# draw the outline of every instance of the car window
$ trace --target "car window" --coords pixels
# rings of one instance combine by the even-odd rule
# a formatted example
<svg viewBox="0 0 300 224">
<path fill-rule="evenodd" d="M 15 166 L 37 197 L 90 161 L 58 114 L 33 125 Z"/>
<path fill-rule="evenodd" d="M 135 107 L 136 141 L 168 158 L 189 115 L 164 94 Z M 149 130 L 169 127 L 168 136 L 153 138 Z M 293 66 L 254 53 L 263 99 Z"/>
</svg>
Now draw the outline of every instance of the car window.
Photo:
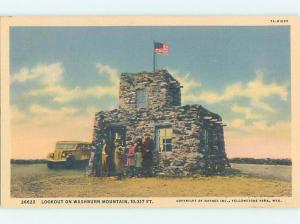
<svg viewBox="0 0 300 224">
<path fill-rule="evenodd" d="M 57 143 L 56 145 L 56 149 L 72 149 L 77 145 L 73 144 L 67 144 Z"/>
</svg>

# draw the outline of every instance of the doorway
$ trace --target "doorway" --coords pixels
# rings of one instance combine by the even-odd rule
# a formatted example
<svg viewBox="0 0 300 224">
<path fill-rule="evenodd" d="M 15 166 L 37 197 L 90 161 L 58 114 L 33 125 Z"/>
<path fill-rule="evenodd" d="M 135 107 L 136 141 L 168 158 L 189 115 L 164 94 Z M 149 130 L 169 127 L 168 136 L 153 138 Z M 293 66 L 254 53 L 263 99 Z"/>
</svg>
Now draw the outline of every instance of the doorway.
<svg viewBox="0 0 300 224">
<path fill-rule="evenodd" d="M 115 166 L 114 159 L 115 149 L 117 144 L 121 144 L 121 145 L 125 150 L 126 144 L 126 128 L 124 125 L 114 124 L 109 124 L 106 128 L 106 136 L 105 140 L 106 146 L 107 162 L 106 173 L 103 175 L 107 175 L 109 176 L 114 175 L 115 171 Z"/>
</svg>

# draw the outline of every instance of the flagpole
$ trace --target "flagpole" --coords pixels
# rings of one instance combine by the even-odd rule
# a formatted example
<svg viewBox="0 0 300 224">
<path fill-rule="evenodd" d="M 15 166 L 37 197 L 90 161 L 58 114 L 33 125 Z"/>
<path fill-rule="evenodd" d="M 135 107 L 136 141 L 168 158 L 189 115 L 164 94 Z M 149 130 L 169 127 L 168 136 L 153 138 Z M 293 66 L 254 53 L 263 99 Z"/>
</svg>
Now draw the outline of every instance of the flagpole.
<svg viewBox="0 0 300 224">
<path fill-rule="evenodd" d="M 155 41 L 153 41 L 153 73 L 155 73 L 156 67 L 156 60 L 155 47 Z"/>
</svg>

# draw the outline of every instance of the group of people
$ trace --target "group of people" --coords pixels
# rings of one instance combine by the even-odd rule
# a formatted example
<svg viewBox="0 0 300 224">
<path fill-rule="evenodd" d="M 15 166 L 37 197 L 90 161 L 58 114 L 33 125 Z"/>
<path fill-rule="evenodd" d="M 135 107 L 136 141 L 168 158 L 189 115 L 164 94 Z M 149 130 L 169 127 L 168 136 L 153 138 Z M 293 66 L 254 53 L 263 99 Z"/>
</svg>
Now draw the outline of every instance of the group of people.
<svg viewBox="0 0 300 224">
<path fill-rule="evenodd" d="M 134 142 L 132 139 L 128 140 L 128 147 L 126 148 L 123 147 L 120 141 L 116 140 L 114 144 L 116 148 L 112 151 L 109 151 L 105 142 L 101 144 L 97 144 L 92 150 L 87 171 L 88 176 L 105 176 L 112 175 L 111 169 L 114 169 L 114 173 L 118 179 L 123 179 L 126 174 L 129 177 L 143 177 L 141 176 L 149 177 L 153 175 L 153 153 L 155 146 L 154 142 L 151 138 L 151 136 L 149 133 L 145 133 L 143 138 L 137 138 Z M 109 153 L 111 152 L 115 153 L 112 155 Z"/>
<path fill-rule="evenodd" d="M 153 175 L 153 160 L 154 142 L 151 138 L 150 134 L 146 133 L 143 140 L 140 138 L 137 139 L 135 143 L 131 141 L 130 140 L 129 145 L 126 162 L 128 174 L 129 178 L 130 177 L 138 176 L 136 177 L 144 176 L 148 176 L 148 177 Z"/>
</svg>

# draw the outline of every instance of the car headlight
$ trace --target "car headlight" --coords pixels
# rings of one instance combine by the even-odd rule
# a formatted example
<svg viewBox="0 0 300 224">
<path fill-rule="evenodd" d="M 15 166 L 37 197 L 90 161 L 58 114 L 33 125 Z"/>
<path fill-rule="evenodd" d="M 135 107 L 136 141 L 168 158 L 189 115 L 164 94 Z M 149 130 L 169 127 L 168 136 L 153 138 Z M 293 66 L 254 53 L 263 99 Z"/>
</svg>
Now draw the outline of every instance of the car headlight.
<svg viewBox="0 0 300 224">
<path fill-rule="evenodd" d="M 54 157 L 54 153 L 50 153 L 50 158 L 53 158 Z"/>
<path fill-rule="evenodd" d="M 62 157 L 66 157 L 68 155 L 65 153 L 66 152 L 62 153 Z"/>
</svg>

